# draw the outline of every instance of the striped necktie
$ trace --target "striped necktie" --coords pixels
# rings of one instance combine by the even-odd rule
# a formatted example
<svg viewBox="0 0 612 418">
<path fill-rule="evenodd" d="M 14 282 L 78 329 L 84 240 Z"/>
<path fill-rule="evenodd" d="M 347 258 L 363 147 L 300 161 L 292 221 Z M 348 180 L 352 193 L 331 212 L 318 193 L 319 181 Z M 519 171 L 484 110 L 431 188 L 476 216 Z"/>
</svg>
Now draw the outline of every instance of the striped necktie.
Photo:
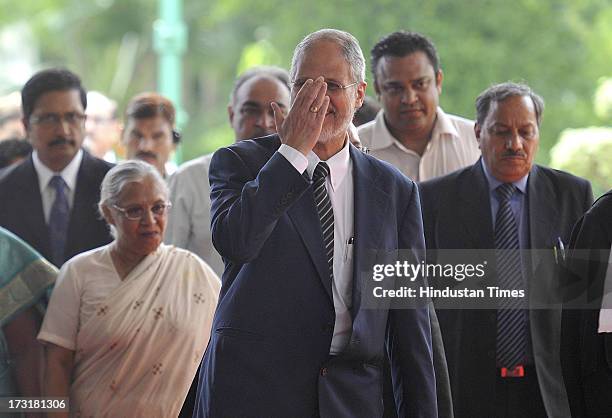
<svg viewBox="0 0 612 418">
<path fill-rule="evenodd" d="M 495 239 L 498 279 L 498 283 L 501 289 L 521 289 L 523 284 L 522 275 L 518 229 L 510 203 L 511 198 L 515 191 L 515 186 L 509 182 L 501 185 L 495 190 L 498 196 L 499 204 L 495 225 Z M 524 358 L 526 345 L 525 324 L 525 312 L 522 308 L 523 303 L 520 298 L 505 298 L 500 301 L 497 316 L 497 362 L 500 367 L 515 368 Z"/>
<path fill-rule="evenodd" d="M 329 268 L 330 277 L 333 281 L 333 266 L 334 244 L 334 217 L 332 205 L 325 185 L 326 178 L 329 174 L 329 166 L 324 162 L 319 162 L 315 168 L 313 175 L 313 188 L 314 198 L 322 229 L 324 246 Z"/>
<path fill-rule="evenodd" d="M 57 267 L 61 266 L 64 260 L 66 240 L 69 220 L 69 212 L 70 210 L 67 195 L 67 185 L 60 175 L 54 175 L 48 184 L 55 189 L 55 199 L 52 205 L 49 218 L 49 233 L 53 262 Z"/>
</svg>

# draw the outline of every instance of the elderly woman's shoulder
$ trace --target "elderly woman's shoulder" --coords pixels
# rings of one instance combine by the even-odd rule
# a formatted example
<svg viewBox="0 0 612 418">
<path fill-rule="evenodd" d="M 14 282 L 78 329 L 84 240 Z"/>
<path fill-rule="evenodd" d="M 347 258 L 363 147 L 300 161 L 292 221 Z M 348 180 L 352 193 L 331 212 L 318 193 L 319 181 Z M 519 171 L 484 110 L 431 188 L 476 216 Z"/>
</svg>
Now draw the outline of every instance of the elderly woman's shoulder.
<svg viewBox="0 0 612 418">
<path fill-rule="evenodd" d="M 82 268 L 89 268 L 92 264 L 103 263 L 107 256 L 106 253 L 108 245 L 106 245 L 101 247 L 95 248 L 78 254 L 73 257 L 64 263 L 62 270 L 69 267 L 74 269 L 75 268 L 79 269 Z"/>
<path fill-rule="evenodd" d="M 167 249 L 175 260 L 175 261 L 179 261 L 184 268 L 195 268 L 203 271 L 208 276 L 212 276 L 218 280 L 218 276 L 214 272 L 210 266 L 196 254 L 188 250 L 171 245 L 167 245 L 163 244 Z"/>
</svg>

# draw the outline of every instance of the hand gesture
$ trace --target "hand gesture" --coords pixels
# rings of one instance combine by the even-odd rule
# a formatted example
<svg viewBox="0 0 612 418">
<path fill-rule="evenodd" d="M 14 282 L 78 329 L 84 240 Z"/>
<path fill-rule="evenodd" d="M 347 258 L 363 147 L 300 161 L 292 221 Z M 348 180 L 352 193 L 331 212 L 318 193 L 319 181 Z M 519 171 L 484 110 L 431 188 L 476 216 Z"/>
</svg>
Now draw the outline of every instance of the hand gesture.
<svg viewBox="0 0 612 418">
<path fill-rule="evenodd" d="M 330 98 L 326 95 L 327 85 L 324 81 L 323 77 L 319 77 L 315 80 L 309 79 L 305 82 L 296 96 L 286 117 L 284 116 L 282 111 L 276 103 L 271 103 L 274 113 L 277 132 L 280 137 L 282 143 L 288 145 L 306 155 L 310 152 L 318 141 L 329 104 Z"/>
</svg>

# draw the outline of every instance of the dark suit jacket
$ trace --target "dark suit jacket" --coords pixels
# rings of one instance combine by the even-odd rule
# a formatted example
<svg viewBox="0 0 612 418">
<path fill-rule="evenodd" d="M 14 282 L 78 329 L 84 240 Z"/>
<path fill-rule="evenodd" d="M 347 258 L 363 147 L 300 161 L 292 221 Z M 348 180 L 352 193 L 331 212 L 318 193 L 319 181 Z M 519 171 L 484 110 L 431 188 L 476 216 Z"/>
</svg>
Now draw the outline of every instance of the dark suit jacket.
<svg viewBox="0 0 612 418">
<path fill-rule="evenodd" d="M 612 191 L 602 196 L 575 226 L 572 234 L 570 256 L 568 260 L 568 269 L 572 282 L 568 283 L 569 296 L 563 312 L 562 346 L 561 355 L 564 376 L 573 417 L 612 417 L 612 333 L 601 334 L 597 332 L 599 321 L 599 310 L 604 289 L 605 278 L 609 265 L 610 248 L 612 244 Z M 575 303 L 580 305 L 570 306 Z"/>
<path fill-rule="evenodd" d="M 38 251 L 48 260 L 52 260 L 48 227 L 45 221 L 37 174 L 31 156 L 4 174 L 0 181 L 0 225 L 17 235 Z M 78 172 L 73 205 L 71 211 L 67 237 L 64 261 L 80 253 L 109 243 L 112 239 L 105 221 L 98 216 L 97 205 L 100 195 L 100 187 L 103 177 L 113 165 L 93 157 L 84 150 L 82 161 Z"/>
<path fill-rule="evenodd" d="M 417 187 L 395 169 L 350 147 L 354 178 L 353 331 L 349 344 L 342 355 L 331 358 L 329 354 L 335 319 L 330 278 L 323 245 L 322 234 L 310 184 L 277 150 L 281 144 L 276 135 L 252 141 L 243 141 L 215 152 L 210 168 L 213 243 L 226 262 L 219 302 L 212 329 L 212 336 L 201 366 L 198 400 L 195 417 L 380 417 L 382 413 L 382 384 L 380 364 L 385 355 L 385 344 L 389 350 L 400 417 L 436 417 L 435 382 L 432 360 L 429 320 L 426 308 L 389 310 L 387 300 L 376 309 L 362 309 L 361 304 L 360 272 L 372 272 L 365 260 L 372 260 L 372 251 L 406 248 L 419 252 L 424 245 Z"/>
<path fill-rule="evenodd" d="M 496 346 L 497 319 L 495 310 L 437 310 L 447 357 L 455 417 L 459 418 L 490 417 L 495 416 Z M 475 165 L 421 184 L 421 197 L 427 249 L 494 249 L 494 237 L 488 187 L 480 160 Z M 573 225 L 590 205 L 593 199 L 589 182 L 566 173 L 534 165 L 531 171 L 528 182 L 529 235 L 530 248 L 552 250 L 558 239 L 567 242 Z M 549 416 L 556 418 L 570 416 L 561 373 L 559 355 L 561 315 L 560 297 L 552 299 L 559 308 L 531 310 L 529 316 L 535 363 L 544 403 Z M 561 291 L 555 273 L 555 262 L 551 252 L 549 257 L 541 257 L 541 252 L 531 260 L 530 296 L 535 292 L 553 295 Z"/>
</svg>

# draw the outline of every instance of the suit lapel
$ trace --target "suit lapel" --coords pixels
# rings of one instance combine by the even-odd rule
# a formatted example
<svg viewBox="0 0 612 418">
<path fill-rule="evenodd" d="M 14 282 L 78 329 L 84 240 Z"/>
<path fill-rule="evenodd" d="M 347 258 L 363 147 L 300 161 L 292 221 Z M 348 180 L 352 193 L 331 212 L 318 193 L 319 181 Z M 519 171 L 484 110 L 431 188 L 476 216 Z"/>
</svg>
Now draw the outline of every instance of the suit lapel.
<svg viewBox="0 0 612 418">
<path fill-rule="evenodd" d="M 33 242 L 38 242 L 39 246 L 35 246 L 47 259 L 51 259 L 50 245 L 49 240 L 48 227 L 45 221 L 41 195 L 38 181 L 38 177 L 34 165 L 31 155 L 21 168 L 25 171 L 22 177 L 23 182 L 21 187 L 17 189 L 23 192 L 23 222 L 33 238 Z"/>
<path fill-rule="evenodd" d="M 459 204 L 455 208 L 458 214 L 458 221 L 463 224 L 464 230 L 468 237 L 469 242 L 463 247 L 456 247 L 459 248 L 490 249 L 494 248 L 494 242 L 492 220 L 488 184 L 484 175 L 480 160 L 460 178 L 457 191 Z"/>
<path fill-rule="evenodd" d="M 331 276 L 325 253 L 322 232 L 316 206 L 314 200 L 312 187 L 309 187 L 287 212 L 303 242 L 314 264 L 321 282 L 333 304 Z"/>
<path fill-rule="evenodd" d="M 353 277 L 353 301 L 351 311 L 353 319 L 359 311 L 361 300 L 361 293 L 362 273 L 370 273 L 370 265 L 373 260 L 373 252 L 381 248 L 381 233 L 391 201 L 391 197 L 377 186 L 377 177 L 381 174 L 374 170 L 367 158 L 352 145 L 350 149 L 353 167 L 354 191 L 354 220 Z"/>
<path fill-rule="evenodd" d="M 534 249 L 542 249 L 551 248 L 555 243 L 552 235 L 555 225 L 555 220 L 558 219 L 558 211 L 555 204 L 556 200 L 552 185 L 548 179 L 541 173 L 537 166 L 534 166 L 529 177 L 528 192 L 529 227 L 530 247 Z"/>
</svg>

